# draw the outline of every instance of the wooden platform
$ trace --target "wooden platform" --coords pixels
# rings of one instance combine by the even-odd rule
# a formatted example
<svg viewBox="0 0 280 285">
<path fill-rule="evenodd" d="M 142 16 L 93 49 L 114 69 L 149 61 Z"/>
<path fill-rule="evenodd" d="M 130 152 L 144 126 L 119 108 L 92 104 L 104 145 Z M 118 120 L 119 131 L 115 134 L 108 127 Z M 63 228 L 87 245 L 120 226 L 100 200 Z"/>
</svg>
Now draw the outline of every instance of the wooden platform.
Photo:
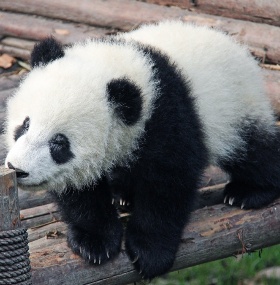
<svg viewBox="0 0 280 285">
<path fill-rule="evenodd" d="M 28 70 L 28 61 L 33 44 L 47 36 L 52 35 L 66 45 L 92 37 L 99 37 L 122 31 L 129 31 L 142 23 L 171 18 L 216 27 L 227 32 L 248 45 L 252 53 L 258 57 L 263 68 L 267 95 L 271 100 L 276 113 L 280 115 L 280 67 L 276 64 L 280 63 L 280 0 L 263 1 L 253 0 L 247 5 L 240 0 L 233 5 L 233 1 L 203 0 L 149 0 L 145 1 L 127 0 L 83 0 L 79 1 L 53 0 L 0 0 L 0 55 L 6 53 L 16 58 L 17 62 L 9 69 L 0 68 L 0 164 L 3 164 L 6 153 L 3 141 L 3 136 L 6 98 L 12 94 L 19 84 L 21 78 Z M 203 178 L 201 196 L 197 210 L 193 213 L 191 222 L 185 229 L 180 248 L 173 269 L 174 270 L 229 256 L 240 254 L 280 243 L 280 200 L 266 208 L 256 211 L 245 211 L 224 205 L 222 199 L 222 190 L 227 177 L 216 168 L 210 168 Z M 65 243 L 66 225 L 60 221 L 60 216 L 50 198 L 44 191 L 36 193 L 19 191 L 22 225 L 28 227 L 33 280 L 33 284 L 67 284 L 71 285 L 98 284 L 127 284 L 140 279 L 123 249 L 117 259 L 102 266 L 89 266 L 72 253 Z M 127 218 L 124 213 L 122 219 Z"/>
</svg>

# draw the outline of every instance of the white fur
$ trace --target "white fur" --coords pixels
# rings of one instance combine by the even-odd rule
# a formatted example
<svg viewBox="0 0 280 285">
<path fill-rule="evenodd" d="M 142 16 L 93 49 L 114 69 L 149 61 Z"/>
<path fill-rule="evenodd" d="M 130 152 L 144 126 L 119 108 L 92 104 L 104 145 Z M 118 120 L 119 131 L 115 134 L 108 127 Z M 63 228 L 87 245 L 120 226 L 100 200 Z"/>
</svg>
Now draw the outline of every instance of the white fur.
<svg viewBox="0 0 280 285">
<path fill-rule="evenodd" d="M 89 41 L 67 49 L 65 56 L 44 67 L 35 68 L 22 83 L 18 91 L 8 102 L 8 110 L 6 138 L 10 150 L 6 160 L 18 168 L 30 173 L 29 177 L 18 181 L 27 186 L 48 181 L 42 186 L 63 191 L 67 183 L 72 183 L 79 187 L 86 183 L 97 180 L 103 172 L 107 172 L 117 162 L 128 163 L 143 131 L 146 121 L 150 118 L 153 108 L 153 101 L 157 95 L 156 84 L 151 81 L 152 75 L 151 62 L 132 45 L 127 45 Z M 117 36 L 129 40 L 136 40 L 156 47 L 168 54 L 177 64 L 185 76 L 191 80 L 194 98 L 207 135 L 207 145 L 211 154 L 211 160 L 214 164 L 218 156 L 231 157 L 237 147 L 242 147 L 243 142 L 238 133 L 238 126 L 244 118 L 248 120 L 255 119 L 261 125 L 271 126 L 275 121 L 267 99 L 264 95 L 260 70 L 246 49 L 235 42 L 229 37 L 220 32 L 203 27 L 198 27 L 175 21 L 168 21 L 155 25 L 144 26 L 138 30 Z M 142 90 L 143 102 L 143 115 L 138 123 L 132 127 L 126 126 L 116 120 L 106 97 L 106 84 L 113 79 L 127 77 L 134 81 Z M 69 138 L 75 158 L 65 164 L 57 165 L 51 158 L 48 147 L 48 141 L 52 135 L 61 132 Z M 26 116 L 30 117 L 30 130 L 15 143 L 13 137 L 16 126 L 21 125 Z"/>
<path fill-rule="evenodd" d="M 133 45 L 125 47 L 121 45 L 115 45 L 90 41 L 84 44 L 79 44 L 67 50 L 64 57 L 51 63 L 45 67 L 35 68 L 22 83 L 18 91 L 8 102 L 7 141 L 10 150 L 6 159 L 6 165 L 9 161 L 16 167 L 30 173 L 29 178 L 19 179 L 19 182 L 27 186 L 47 181 L 44 187 L 61 190 L 65 187 L 67 182 L 74 183 L 77 187 L 97 180 L 104 171 L 108 171 L 117 162 L 126 163 L 133 158 L 131 154 L 137 146 L 137 142 L 152 111 L 152 100 L 156 97 L 151 95 L 156 93 L 154 84 L 151 80 L 152 73 L 151 64 L 146 57 L 140 54 Z M 140 120 L 132 128 L 120 123 L 115 118 L 106 96 L 106 84 L 116 78 L 128 77 L 138 85 L 142 91 L 144 111 Z M 75 156 L 69 163 L 58 165 L 51 159 L 48 148 L 48 142 L 54 133 L 63 133 L 70 139 L 71 149 Z M 16 126 L 21 125 L 26 116 L 30 117 L 30 130 L 15 142 L 13 138 Z"/>
<path fill-rule="evenodd" d="M 174 60 L 186 77 L 190 79 L 193 87 L 193 95 L 196 99 L 198 110 L 207 134 L 207 145 L 211 155 L 211 162 L 215 165 L 217 157 L 230 158 L 236 148 L 240 148 L 244 143 L 238 134 L 240 123 L 243 119 L 258 121 L 261 127 L 274 125 L 274 116 L 269 102 L 265 95 L 260 68 L 245 46 L 241 46 L 230 37 L 219 31 L 205 27 L 197 26 L 176 21 L 166 21 L 156 24 L 143 26 L 139 29 L 119 36 L 126 39 L 132 39 L 156 47 L 164 52 Z"/>
</svg>

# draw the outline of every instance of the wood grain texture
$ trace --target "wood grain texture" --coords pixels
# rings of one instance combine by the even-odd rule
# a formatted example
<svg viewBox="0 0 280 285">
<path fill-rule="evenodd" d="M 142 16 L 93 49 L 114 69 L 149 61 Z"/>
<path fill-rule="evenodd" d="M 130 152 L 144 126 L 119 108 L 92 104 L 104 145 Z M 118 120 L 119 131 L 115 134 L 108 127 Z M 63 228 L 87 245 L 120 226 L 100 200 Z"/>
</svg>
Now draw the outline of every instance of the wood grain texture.
<svg viewBox="0 0 280 285">
<path fill-rule="evenodd" d="M 0 11 L 0 35 L 11 36 L 38 41 L 43 39 L 49 36 L 53 36 L 63 44 L 69 44 L 75 42 L 84 40 L 87 38 L 104 36 L 107 33 L 111 33 L 114 31 L 107 29 L 101 28 L 91 27 L 87 25 L 71 23 L 66 23 L 59 20 L 47 19 L 45 18 L 32 16 L 28 15 L 11 13 Z M 7 39 L 3 39 L 2 43 L 7 44 Z M 25 45 L 21 45 L 21 48 L 26 48 L 26 42 Z M 0 9 L 3 2 L 0 0 Z M 41 3 L 38 0 L 37 4 Z"/>
<path fill-rule="evenodd" d="M 280 202 L 279 200 L 268 207 L 258 210 L 254 210 L 244 211 L 236 208 L 223 205 L 217 205 L 197 210 L 193 213 L 190 223 L 185 228 L 181 241 L 180 247 L 172 270 L 176 270 L 210 261 L 259 249 L 276 244 L 280 242 Z M 43 238 L 30 243 L 31 260 L 33 279 L 33 284 L 50 284 L 54 285 L 59 284 L 67 285 L 74 284 L 78 285 L 91 284 L 126 284 L 130 282 L 138 281 L 140 278 L 134 269 L 125 252 L 124 248 L 116 259 L 108 263 L 101 266 L 90 266 L 85 263 L 68 248 L 64 236 L 62 238 L 47 240 Z"/>
<path fill-rule="evenodd" d="M 19 207 L 17 189 L 16 179 L 15 172 L 12 170 L 7 169 L 3 167 L 0 167 L 0 231 L 4 231 L 16 229 L 20 227 Z"/>
<path fill-rule="evenodd" d="M 174 6 L 179 7 L 193 11 L 199 13 L 206 13 L 226 17 L 240 19 L 249 21 L 262 23 L 266 23 L 271 25 L 280 26 L 280 2 L 277 0 L 263 1 L 265 0 L 251 0 L 247 1 L 241 0 L 196 0 L 194 5 L 191 0 L 145 0 L 144 2 L 157 4 L 169 6 Z"/>
<path fill-rule="evenodd" d="M 280 27 L 232 19 L 223 17 L 204 14 L 200 14 L 177 8 L 171 8 L 142 2 L 126 0 L 109 0 L 105 1 L 99 0 L 92 1 L 88 0 L 75 1 L 59 0 L 55 1 L 43 0 L 39 1 L 33 0 L 0 0 L 0 9 L 16 12 L 41 15 L 42 16 L 98 26 L 115 28 L 125 30 L 130 30 L 145 22 L 151 22 L 166 19 L 180 19 L 184 21 L 191 22 L 201 25 L 205 25 L 218 28 L 232 35 L 242 42 L 248 44 L 256 55 L 261 57 L 265 57 L 267 61 L 276 62 L 280 62 Z M 0 15 L 0 34 L 5 34 L 5 20 L 8 18 Z M 18 29 L 14 23 L 13 28 L 7 28 L 13 31 Z M 32 29 L 36 29 L 36 26 L 31 26 L 29 34 L 32 35 Z"/>
</svg>

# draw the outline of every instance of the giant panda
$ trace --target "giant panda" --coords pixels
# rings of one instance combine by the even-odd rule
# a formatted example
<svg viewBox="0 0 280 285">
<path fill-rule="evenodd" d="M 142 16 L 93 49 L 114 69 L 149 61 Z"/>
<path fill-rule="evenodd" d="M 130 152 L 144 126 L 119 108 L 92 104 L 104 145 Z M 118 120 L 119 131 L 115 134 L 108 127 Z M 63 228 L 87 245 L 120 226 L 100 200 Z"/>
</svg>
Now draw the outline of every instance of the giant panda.
<svg viewBox="0 0 280 285">
<path fill-rule="evenodd" d="M 130 205 L 132 214 L 127 224 L 125 235 L 126 250 L 135 267 L 142 276 L 149 279 L 167 272 L 172 266 L 183 229 L 187 222 L 195 202 L 196 193 L 203 171 L 209 163 L 218 165 L 230 175 L 231 179 L 224 191 L 225 202 L 245 209 L 262 207 L 280 196 L 280 155 L 278 143 L 279 134 L 276 128 L 274 114 L 264 91 L 260 68 L 247 49 L 222 32 L 177 21 L 166 21 L 142 26 L 135 31 L 99 39 L 93 39 L 64 48 L 53 38 L 48 38 L 35 45 L 31 58 L 32 70 L 22 82 L 19 88 L 7 103 L 6 138 L 9 151 L 5 161 L 5 166 L 15 170 L 20 187 L 34 191 L 42 188 L 49 189 L 61 210 L 63 218 L 68 225 L 68 244 L 73 251 L 91 264 L 101 264 L 115 257 L 120 252 L 123 230 L 112 196 L 117 193 Z"/>
</svg>

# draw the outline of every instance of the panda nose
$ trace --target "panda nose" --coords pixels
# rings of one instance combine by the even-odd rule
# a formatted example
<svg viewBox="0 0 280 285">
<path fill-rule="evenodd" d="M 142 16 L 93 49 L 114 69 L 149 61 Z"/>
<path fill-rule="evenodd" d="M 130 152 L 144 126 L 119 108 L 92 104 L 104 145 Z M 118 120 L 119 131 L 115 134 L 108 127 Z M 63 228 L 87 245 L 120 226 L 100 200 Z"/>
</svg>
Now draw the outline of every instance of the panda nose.
<svg viewBox="0 0 280 285">
<path fill-rule="evenodd" d="M 29 173 L 25 172 L 22 170 L 15 167 L 9 162 L 8 161 L 7 165 L 9 169 L 12 169 L 16 171 L 16 177 L 19 178 L 25 178 L 29 176 Z"/>
</svg>

